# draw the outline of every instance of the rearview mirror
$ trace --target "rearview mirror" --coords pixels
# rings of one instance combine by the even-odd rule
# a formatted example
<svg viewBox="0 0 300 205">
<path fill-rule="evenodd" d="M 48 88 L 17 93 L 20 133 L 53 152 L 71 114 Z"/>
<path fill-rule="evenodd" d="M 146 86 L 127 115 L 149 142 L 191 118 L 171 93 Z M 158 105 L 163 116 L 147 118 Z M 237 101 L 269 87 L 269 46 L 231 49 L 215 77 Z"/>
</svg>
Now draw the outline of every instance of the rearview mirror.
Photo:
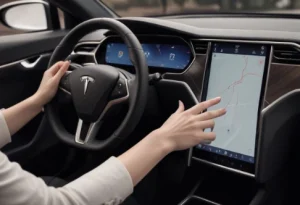
<svg viewBox="0 0 300 205">
<path fill-rule="evenodd" d="M 35 1 L 18 1 L 6 4 L 0 7 L 0 19 L 4 25 L 11 28 L 16 29 L 28 31 L 38 31 L 47 30 L 49 26 L 48 25 L 46 8 L 49 4 L 43 1 L 39 1 L 33 0 Z"/>
</svg>

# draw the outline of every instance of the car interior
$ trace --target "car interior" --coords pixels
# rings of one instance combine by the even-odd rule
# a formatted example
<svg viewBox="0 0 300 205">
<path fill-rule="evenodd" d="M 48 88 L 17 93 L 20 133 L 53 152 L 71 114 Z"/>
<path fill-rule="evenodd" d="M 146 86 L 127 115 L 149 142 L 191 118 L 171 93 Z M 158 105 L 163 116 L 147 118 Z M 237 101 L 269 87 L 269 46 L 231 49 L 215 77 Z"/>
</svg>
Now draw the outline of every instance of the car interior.
<svg viewBox="0 0 300 205">
<path fill-rule="evenodd" d="M 106 1 L 88 0 L 50 1 L 24 0 L 0 4 L 0 21 L 5 29 L 1 33 L 15 28 L 16 32 L 12 35 L 0 35 L 0 108 L 7 108 L 31 96 L 37 89 L 45 71 L 57 61 L 71 60 L 70 69 L 61 81 L 57 95 L 38 116 L 12 137 L 12 142 L 1 149 L 11 160 L 17 162 L 26 170 L 43 179 L 49 186 L 60 187 L 88 172 L 102 163 L 111 156 L 119 156 L 152 131 L 160 127 L 167 118 L 177 109 L 179 99 L 183 102 L 186 109 L 211 98 L 221 96 L 221 103 L 214 108 L 226 107 L 227 114 L 215 120 L 216 140 L 210 144 L 200 144 L 188 150 L 173 152 L 165 158 L 135 187 L 134 192 L 124 204 L 163 205 L 284 205 L 299 200 L 296 192 L 299 178 L 297 147 L 299 140 L 298 127 L 300 119 L 300 71 L 300 17 L 296 14 L 289 13 L 245 12 L 193 13 L 150 16 L 119 16 Z M 29 11 L 21 18 L 23 10 Z"/>
</svg>

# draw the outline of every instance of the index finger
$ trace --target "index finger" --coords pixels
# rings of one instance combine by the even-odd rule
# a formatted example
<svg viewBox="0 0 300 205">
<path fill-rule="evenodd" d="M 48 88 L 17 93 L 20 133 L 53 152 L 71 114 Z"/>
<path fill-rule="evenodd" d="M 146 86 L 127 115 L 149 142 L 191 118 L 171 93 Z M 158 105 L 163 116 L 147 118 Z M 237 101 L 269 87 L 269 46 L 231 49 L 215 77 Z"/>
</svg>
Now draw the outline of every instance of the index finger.
<svg viewBox="0 0 300 205">
<path fill-rule="evenodd" d="M 62 61 L 60 61 L 56 63 L 49 68 L 49 72 L 53 75 L 55 75 L 60 68 L 63 64 L 65 62 Z"/>
<path fill-rule="evenodd" d="M 227 110 L 223 108 L 223 109 L 214 110 L 206 112 L 203 113 L 197 116 L 197 118 L 201 121 L 208 120 L 220 117 L 224 115 L 225 115 L 226 111 Z"/>
<path fill-rule="evenodd" d="M 186 112 L 188 112 L 195 115 L 199 114 L 203 111 L 212 106 L 217 104 L 221 101 L 221 97 L 217 97 L 212 99 L 211 99 L 200 103 L 187 110 Z"/>
<path fill-rule="evenodd" d="M 70 63 L 71 62 L 67 61 L 66 62 L 65 61 L 55 75 L 55 78 L 58 78 L 60 80 L 66 72 L 68 70 Z"/>
</svg>

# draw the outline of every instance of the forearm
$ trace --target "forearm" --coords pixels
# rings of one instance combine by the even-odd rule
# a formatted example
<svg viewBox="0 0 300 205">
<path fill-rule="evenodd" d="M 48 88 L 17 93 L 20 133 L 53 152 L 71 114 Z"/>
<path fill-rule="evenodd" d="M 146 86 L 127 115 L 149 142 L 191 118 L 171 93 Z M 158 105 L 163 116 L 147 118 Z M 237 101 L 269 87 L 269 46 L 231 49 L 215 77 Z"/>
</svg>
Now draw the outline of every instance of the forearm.
<svg viewBox="0 0 300 205">
<path fill-rule="evenodd" d="M 29 173 L 23 170 L 18 164 L 10 162 L 6 156 L 0 151 L 0 204 L 11 205 L 88 205 L 111 204 L 119 204 L 123 202 L 125 198 L 133 192 L 133 187 L 131 179 L 126 169 L 119 160 L 113 157 L 108 160 L 98 167 L 83 176 L 61 188 L 48 187 L 44 182 L 44 181 Z"/>
<path fill-rule="evenodd" d="M 10 134 L 12 135 L 14 134 L 32 119 L 39 113 L 40 113 L 42 109 L 42 105 L 41 104 L 35 95 L 33 95 L 25 100 L 9 108 L 2 111 L 2 113 L 4 117 L 8 127 Z"/>
<path fill-rule="evenodd" d="M 149 172 L 152 169 L 167 155 L 172 151 L 172 147 L 162 141 L 163 137 L 158 129 L 147 136 L 137 144 L 129 150 L 117 158 L 125 165 L 125 166 L 130 174 L 134 185 L 138 184 L 140 180 L 144 178 Z"/>
</svg>

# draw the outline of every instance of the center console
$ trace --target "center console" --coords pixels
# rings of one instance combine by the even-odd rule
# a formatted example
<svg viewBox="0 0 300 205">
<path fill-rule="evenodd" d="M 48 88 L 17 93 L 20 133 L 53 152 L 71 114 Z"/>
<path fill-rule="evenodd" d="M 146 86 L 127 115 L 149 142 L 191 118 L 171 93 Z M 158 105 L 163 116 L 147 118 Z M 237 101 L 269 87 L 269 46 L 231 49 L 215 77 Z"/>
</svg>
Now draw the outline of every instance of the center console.
<svg viewBox="0 0 300 205">
<path fill-rule="evenodd" d="M 206 54 L 196 54 L 195 62 L 184 74 L 165 74 L 163 80 L 158 84 L 162 98 L 167 99 L 165 108 L 169 107 L 175 110 L 177 105 L 173 102 L 183 101 L 187 109 L 196 103 L 220 96 L 222 101 L 204 112 L 221 108 L 226 108 L 227 112 L 224 116 L 217 118 L 213 130 L 207 129 L 203 132 L 216 132 L 216 140 L 208 144 L 204 143 L 196 146 L 189 150 L 187 158 L 188 169 L 194 171 L 190 180 L 193 185 L 189 187 L 190 193 L 178 204 L 183 205 L 259 205 L 269 204 L 264 201 L 271 190 L 277 189 L 273 183 L 277 176 L 281 176 L 282 171 L 289 160 L 292 137 L 300 117 L 300 107 L 298 103 L 300 99 L 300 90 L 296 89 L 283 95 L 270 103 L 267 99 L 267 94 L 272 88 L 270 82 L 276 86 L 274 69 L 270 78 L 270 69 L 274 67 L 273 58 L 273 49 L 277 42 L 210 39 L 193 40 L 194 45 L 201 46 L 208 44 Z M 176 96 L 167 90 L 176 87 Z M 192 87 L 197 83 L 197 89 Z M 200 94 L 194 94 L 200 89 Z M 186 81 L 184 83 L 178 81 Z"/>
<path fill-rule="evenodd" d="M 207 128 L 204 132 L 216 132 L 216 140 L 208 144 L 204 143 L 196 146 L 189 150 L 186 157 L 187 161 L 187 170 L 192 170 L 192 174 L 188 173 L 188 187 L 184 190 L 191 190 L 188 195 L 184 194 L 180 205 L 200 205 L 204 204 L 223 205 L 253 205 L 276 204 L 263 202 L 268 194 L 273 191 L 280 193 L 280 187 L 275 182 L 281 178 L 291 163 L 292 151 L 296 149 L 294 141 L 297 136 L 300 117 L 300 97 L 299 80 L 292 81 L 292 76 L 296 77 L 294 66 L 277 63 L 273 49 L 285 46 L 300 49 L 300 45 L 287 42 L 255 41 L 220 39 L 191 39 L 196 55 L 190 66 L 183 73 L 164 73 L 161 81 L 156 84 L 158 95 L 162 101 L 164 109 L 170 113 L 177 109 L 178 100 L 183 100 L 186 110 L 198 103 L 216 97 L 221 96 L 221 102 L 205 111 L 204 112 L 221 108 L 226 108 L 227 112 L 224 116 L 217 118 L 213 130 Z M 277 196 L 273 193 L 272 198 Z"/>
<path fill-rule="evenodd" d="M 201 101 L 203 101 L 221 96 L 221 102 L 205 111 L 205 112 L 226 107 L 226 114 L 216 119 L 214 128 L 205 130 L 203 132 L 215 132 L 217 137 L 216 140 L 209 144 L 200 144 L 190 150 L 188 162 L 192 169 L 198 170 L 203 170 L 205 166 L 209 167 L 207 172 L 202 173 L 189 195 L 179 205 L 244 205 L 253 204 L 255 200 L 262 201 L 258 199 L 264 191 L 264 189 L 260 189 L 256 180 L 259 166 L 259 151 L 261 146 L 263 113 L 266 87 L 271 60 L 272 49 L 272 45 L 263 42 L 211 41 L 209 47 L 202 83 Z"/>
<path fill-rule="evenodd" d="M 188 196 L 179 203 L 179 205 L 221 205 L 225 204 L 232 205 L 249 205 L 261 192 L 257 186 L 254 179 L 246 176 L 246 178 L 241 175 L 231 175 L 225 172 L 210 170 L 210 174 L 204 175 L 198 179 L 198 181 L 190 192 Z"/>
</svg>

